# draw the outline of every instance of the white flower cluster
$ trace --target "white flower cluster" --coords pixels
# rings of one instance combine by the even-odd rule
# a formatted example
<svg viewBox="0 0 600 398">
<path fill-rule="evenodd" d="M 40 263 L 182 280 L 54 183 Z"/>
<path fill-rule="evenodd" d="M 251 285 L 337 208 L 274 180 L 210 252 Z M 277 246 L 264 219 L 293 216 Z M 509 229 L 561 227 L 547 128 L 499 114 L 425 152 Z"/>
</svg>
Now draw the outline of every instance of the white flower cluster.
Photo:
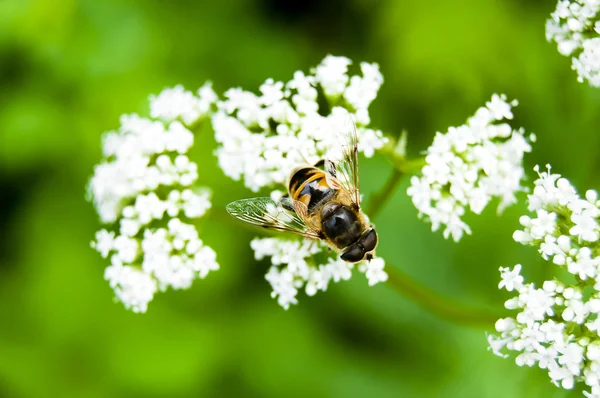
<svg viewBox="0 0 600 398">
<path fill-rule="evenodd" d="M 327 257 L 327 264 L 317 265 L 314 258 L 316 254 L 325 250 L 326 246 L 313 241 L 303 240 L 288 240 L 276 238 L 256 238 L 251 242 L 251 246 L 255 253 L 256 261 L 270 256 L 272 265 L 266 275 L 266 279 L 271 285 L 273 290 L 272 295 L 284 309 L 288 309 L 291 304 L 297 304 L 297 295 L 300 289 L 304 288 L 305 292 L 308 296 L 313 296 L 319 291 L 325 291 L 331 281 L 336 282 L 350 279 L 354 265 L 346 262 L 336 257 Z M 384 270 L 384 259 L 376 258 L 369 262 L 365 261 L 358 264 L 358 270 L 366 275 L 370 286 L 386 281 L 388 277 Z"/>
<path fill-rule="evenodd" d="M 597 192 L 591 190 L 586 192 L 585 199 L 581 198 L 569 181 L 557 174 L 552 174 L 548 165 L 548 171 L 540 173 L 533 192 L 528 199 L 528 208 L 535 216 L 524 216 L 519 220 L 525 229 L 514 232 L 516 242 L 537 247 L 543 258 L 568 271 L 573 276 L 567 281 L 547 280 L 537 289 L 533 283 L 524 283 L 520 264 L 512 269 L 500 268 L 502 279 L 498 287 L 517 294 L 505 303 L 506 308 L 519 311 L 515 318 L 500 319 L 496 324 L 497 335 L 487 336 L 494 354 L 507 357 L 501 350 L 514 351 L 518 353 L 516 360 L 517 365 L 537 366 L 547 370 L 553 383 L 565 389 L 571 389 L 577 381 L 584 383 L 591 388 L 585 395 L 589 397 L 600 397 L 600 257 L 599 228 L 600 204 Z"/>
<path fill-rule="evenodd" d="M 447 133 L 437 133 L 432 144 L 428 149 L 421 177 L 413 176 L 407 192 L 419 212 L 419 217 L 424 217 L 432 223 L 432 230 L 437 231 L 441 225 L 445 225 L 444 238 L 451 236 L 457 242 L 465 233 L 470 234 L 470 228 L 461 218 L 468 207 L 474 214 L 479 214 L 495 196 L 500 199 L 499 211 L 515 202 L 515 192 L 522 190 L 520 183 L 524 175 L 522 164 L 524 154 L 531 151 L 530 141 L 536 140 L 532 134 L 529 140 L 524 136 L 524 129 L 515 130 L 504 120 L 513 118 L 512 107 L 517 105 L 517 101 L 507 102 L 505 96 L 494 94 L 485 107 L 479 108 L 473 117 L 469 118 L 466 124 L 458 127 L 450 127 Z"/>
<path fill-rule="evenodd" d="M 577 71 L 580 83 L 586 80 L 593 86 L 600 87 L 600 22 L 598 15 L 600 4 L 600 0 L 580 0 L 574 1 L 560 0 L 555 10 L 546 24 L 546 36 L 549 41 L 555 41 L 558 46 L 558 50 L 562 55 L 569 56 L 574 55 L 572 59 L 572 68 Z"/>
<path fill-rule="evenodd" d="M 368 128 L 370 121 L 368 107 L 376 97 L 383 80 L 377 64 L 360 63 L 361 75 L 348 76 L 351 59 L 329 55 L 307 75 L 301 71 L 295 72 L 292 80 L 285 83 L 268 79 L 259 88 L 259 95 L 235 87 L 225 92 L 225 100 L 218 103 L 218 111 L 211 117 L 218 147 L 216 151 L 219 164 L 225 174 L 235 180 L 243 180 L 245 186 L 254 191 L 267 187 L 274 189 L 270 196 L 276 200 L 286 191 L 285 183 L 291 171 L 299 165 L 314 164 L 324 158 L 335 159 L 339 157 L 343 144 L 340 133 L 347 131 L 350 117 L 356 124 L 360 151 L 369 158 L 388 141 L 380 131 Z M 297 293 L 302 287 L 310 297 L 320 290 L 326 290 L 329 282 L 350 279 L 353 265 L 328 255 L 327 264 L 319 265 L 316 258 L 325 257 L 326 246 L 315 242 L 268 238 L 253 240 L 251 244 L 257 260 L 271 256 L 272 266 L 266 276 L 273 289 L 273 295 L 284 308 L 297 303 Z M 366 274 L 370 285 L 387 280 L 382 258 L 358 265 L 359 270 Z"/>
<path fill-rule="evenodd" d="M 185 155 L 194 142 L 194 135 L 179 120 L 189 125 L 206 116 L 215 97 L 209 86 L 204 86 L 198 98 L 178 87 L 166 90 L 157 97 L 151 97 L 151 113 L 164 121 L 146 119 L 136 115 L 123 115 L 119 130 L 105 133 L 103 140 L 104 161 L 97 166 L 87 188 L 103 223 L 118 224 L 118 233 L 104 229 L 98 232 L 92 246 L 105 258 L 110 258 L 111 265 L 104 272 L 119 301 L 135 312 L 145 312 L 156 291 L 169 288 L 187 289 L 195 278 L 203 278 L 209 271 L 219 269 L 214 251 L 202 243 L 194 226 L 185 221 L 203 216 L 211 205 L 209 191 L 195 186 L 198 175 L 197 165 Z"/>
<path fill-rule="evenodd" d="M 380 131 L 366 128 L 370 122 L 368 107 L 375 98 L 383 80 L 377 64 L 361 63 L 362 76 L 348 76 L 348 67 L 352 62 L 344 57 L 327 56 L 308 76 L 300 71 L 295 72 L 293 79 L 286 83 L 267 80 L 260 88 L 260 95 L 237 88 L 230 89 L 225 94 L 226 99 L 218 104 L 219 110 L 213 117 L 213 126 L 219 147 L 216 152 L 220 166 L 226 175 L 235 180 L 243 179 L 245 186 L 256 192 L 263 187 L 284 184 L 291 170 L 299 165 L 316 162 L 339 148 L 340 144 L 337 133 L 344 129 L 348 113 L 355 120 L 361 150 L 368 158 L 388 141 Z"/>
</svg>

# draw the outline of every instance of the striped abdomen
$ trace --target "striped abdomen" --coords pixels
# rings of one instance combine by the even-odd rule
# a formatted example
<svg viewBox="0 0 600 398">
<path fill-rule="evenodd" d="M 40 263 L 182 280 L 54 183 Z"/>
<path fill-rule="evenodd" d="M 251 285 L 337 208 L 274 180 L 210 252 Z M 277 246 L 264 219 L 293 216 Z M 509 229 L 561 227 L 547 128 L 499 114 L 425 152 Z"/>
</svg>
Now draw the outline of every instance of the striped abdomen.
<svg viewBox="0 0 600 398">
<path fill-rule="evenodd" d="M 333 188 L 328 184 L 325 172 L 315 167 L 303 167 L 294 171 L 290 177 L 288 185 L 288 190 L 291 198 L 300 201 L 306 205 L 310 213 L 320 206 L 325 200 L 329 199 L 336 194 L 337 190 Z"/>
</svg>

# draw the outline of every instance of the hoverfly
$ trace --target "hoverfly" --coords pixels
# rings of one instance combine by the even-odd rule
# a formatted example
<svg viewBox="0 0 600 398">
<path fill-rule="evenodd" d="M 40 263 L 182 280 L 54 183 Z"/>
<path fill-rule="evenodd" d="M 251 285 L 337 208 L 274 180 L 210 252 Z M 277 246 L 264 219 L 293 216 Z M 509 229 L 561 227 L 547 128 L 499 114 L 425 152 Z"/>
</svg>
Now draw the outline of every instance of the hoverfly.
<svg viewBox="0 0 600 398">
<path fill-rule="evenodd" d="M 378 236 L 373 225 L 369 224 L 360 207 L 358 164 L 358 140 L 355 125 L 348 116 L 347 128 L 338 135 L 342 138 L 341 153 L 338 160 L 324 159 L 313 166 L 306 165 L 295 168 L 288 179 L 288 194 L 278 201 L 263 197 L 244 199 L 229 203 L 226 208 L 229 214 L 242 221 L 268 229 L 298 234 L 306 238 L 325 242 L 330 248 L 341 254 L 341 260 L 351 263 L 372 259 L 378 242 Z"/>
</svg>

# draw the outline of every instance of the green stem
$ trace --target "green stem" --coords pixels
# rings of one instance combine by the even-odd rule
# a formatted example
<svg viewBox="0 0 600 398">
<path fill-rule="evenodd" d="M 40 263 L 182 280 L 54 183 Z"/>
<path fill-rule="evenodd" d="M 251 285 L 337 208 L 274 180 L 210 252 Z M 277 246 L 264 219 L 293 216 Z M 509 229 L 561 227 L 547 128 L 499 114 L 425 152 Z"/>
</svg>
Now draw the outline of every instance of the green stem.
<svg viewBox="0 0 600 398">
<path fill-rule="evenodd" d="M 394 167 L 392 173 L 381 190 L 373 195 L 366 207 L 366 213 L 370 218 L 375 219 L 383 207 L 392 195 L 395 189 L 402 179 L 405 174 L 412 175 L 420 171 L 426 162 L 424 157 L 409 160 L 404 156 L 405 135 L 397 141 L 390 141 L 387 145 L 380 149 L 380 152 L 385 155 Z"/>
<path fill-rule="evenodd" d="M 388 264 L 387 270 L 389 277 L 388 284 L 399 293 L 431 313 L 441 318 L 453 323 L 491 329 L 501 316 L 485 311 L 467 307 L 435 291 L 392 265 Z M 371 218 L 375 218 L 392 195 L 404 176 L 418 173 L 426 163 L 424 157 L 410 160 L 406 159 L 402 143 L 392 142 L 380 150 L 394 166 L 392 173 L 381 190 L 373 195 L 365 211 Z"/>
<path fill-rule="evenodd" d="M 366 213 L 370 218 L 375 219 L 383 207 L 392 195 L 395 189 L 401 180 L 404 174 L 403 172 L 395 168 L 383 187 L 380 191 L 375 193 L 370 199 L 366 208 Z"/>
<path fill-rule="evenodd" d="M 422 168 L 425 163 L 425 158 L 419 158 L 412 160 L 398 157 L 392 152 L 388 156 L 395 166 L 390 176 L 380 191 L 374 193 L 367 206 L 366 207 L 366 213 L 370 218 L 375 219 L 383 207 L 395 191 L 395 189 L 402 179 L 407 174 L 414 174 Z"/>
<path fill-rule="evenodd" d="M 494 315 L 484 311 L 468 308 L 463 305 L 440 294 L 410 276 L 391 264 L 387 264 L 386 271 L 389 274 L 388 285 L 405 297 L 431 313 L 452 323 L 474 327 L 492 329 L 496 320 L 502 317 L 502 315 Z M 238 228 L 242 228 L 259 233 L 260 235 L 267 236 L 271 235 L 268 231 L 237 221 L 227 213 L 224 209 L 218 208 L 213 208 L 208 215 L 209 219 L 229 224 Z"/>
<path fill-rule="evenodd" d="M 389 276 L 388 283 L 392 288 L 407 298 L 431 313 L 441 318 L 453 323 L 489 329 L 492 329 L 495 323 L 503 315 L 490 313 L 489 311 L 480 310 L 467 307 L 453 300 L 438 293 L 392 265 L 387 263 L 386 270 Z"/>
<path fill-rule="evenodd" d="M 421 157 L 413 159 L 406 159 L 405 150 L 403 147 L 404 143 L 404 139 L 400 138 L 399 142 L 391 141 L 378 151 L 388 158 L 388 159 L 396 169 L 406 174 L 415 174 L 419 172 L 426 163 L 425 157 Z"/>
</svg>

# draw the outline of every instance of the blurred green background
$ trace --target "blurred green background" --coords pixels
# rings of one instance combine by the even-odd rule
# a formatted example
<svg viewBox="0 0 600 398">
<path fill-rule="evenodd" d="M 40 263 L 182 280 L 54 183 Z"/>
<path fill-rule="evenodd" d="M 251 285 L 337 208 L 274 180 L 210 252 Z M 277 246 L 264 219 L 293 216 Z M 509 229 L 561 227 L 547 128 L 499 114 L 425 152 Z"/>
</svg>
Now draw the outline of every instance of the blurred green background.
<svg viewBox="0 0 600 398">
<path fill-rule="evenodd" d="M 215 144 L 208 128 L 196 140 L 201 184 L 216 187 L 213 214 L 202 220 L 202 238 L 217 251 L 221 269 L 187 290 L 157 294 L 146 315 L 135 315 L 113 301 L 113 292 L 102 278 L 106 261 L 88 246 L 100 224 L 92 206 L 84 200 L 85 183 L 100 159 L 100 133 L 118 126 L 120 113 L 148 113 L 147 95 L 179 83 L 194 90 L 210 78 L 218 93 L 237 85 L 254 91 L 268 77 L 287 81 L 297 69 L 306 71 L 328 54 L 345 55 L 356 61 L 378 61 L 386 80 L 371 110 L 373 124 L 394 135 L 406 128 L 410 133 L 409 150 L 416 155 L 428 146 L 435 132 L 461 123 L 497 91 L 519 100 L 515 124 L 537 134 L 538 142 L 525 167 L 551 162 L 555 171 L 568 176 L 581 191 L 600 186 L 600 92 L 577 82 L 568 59 L 559 55 L 554 44 L 545 42 L 544 23 L 556 4 L 552 1 L 492 0 L 423 1 L 319 0 L 202 1 L 148 1 L 0 0 L 0 397 L 551 397 L 582 396 L 553 387 L 543 370 L 519 367 L 488 352 L 484 329 L 452 324 L 437 318 L 383 284 L 370 288 L 360 275 L 310 299 L 301 294 L 299 305 L 284 312 L 269 295 L 270 288 L 264 278 L 268 263 L 254 261 L 248 244 L 254 234 L 216 216 L 227 202 L 250 194 L 223 176 L 212 154 Z M 510 207 L 499 219 L 492 205 L 481 217 L 467 217 L 474 234 L 454 245 L 420 221 L 406 194 L 406 180 L 376 221 L 381 239 L 378 253 L 390 263 L 447 296 L 473 307 L 499 311 L 507 295 L 497 289 L 500 267 L 523 263 L 525 276 L 535 281 L 552 273 L 533 250 L 511 241 L 525 204 Z M 361 177 L 366 198 L 382 185 L 391 169 L 385 159 L 378 157 L 361 162 Z"/>
</svg>

